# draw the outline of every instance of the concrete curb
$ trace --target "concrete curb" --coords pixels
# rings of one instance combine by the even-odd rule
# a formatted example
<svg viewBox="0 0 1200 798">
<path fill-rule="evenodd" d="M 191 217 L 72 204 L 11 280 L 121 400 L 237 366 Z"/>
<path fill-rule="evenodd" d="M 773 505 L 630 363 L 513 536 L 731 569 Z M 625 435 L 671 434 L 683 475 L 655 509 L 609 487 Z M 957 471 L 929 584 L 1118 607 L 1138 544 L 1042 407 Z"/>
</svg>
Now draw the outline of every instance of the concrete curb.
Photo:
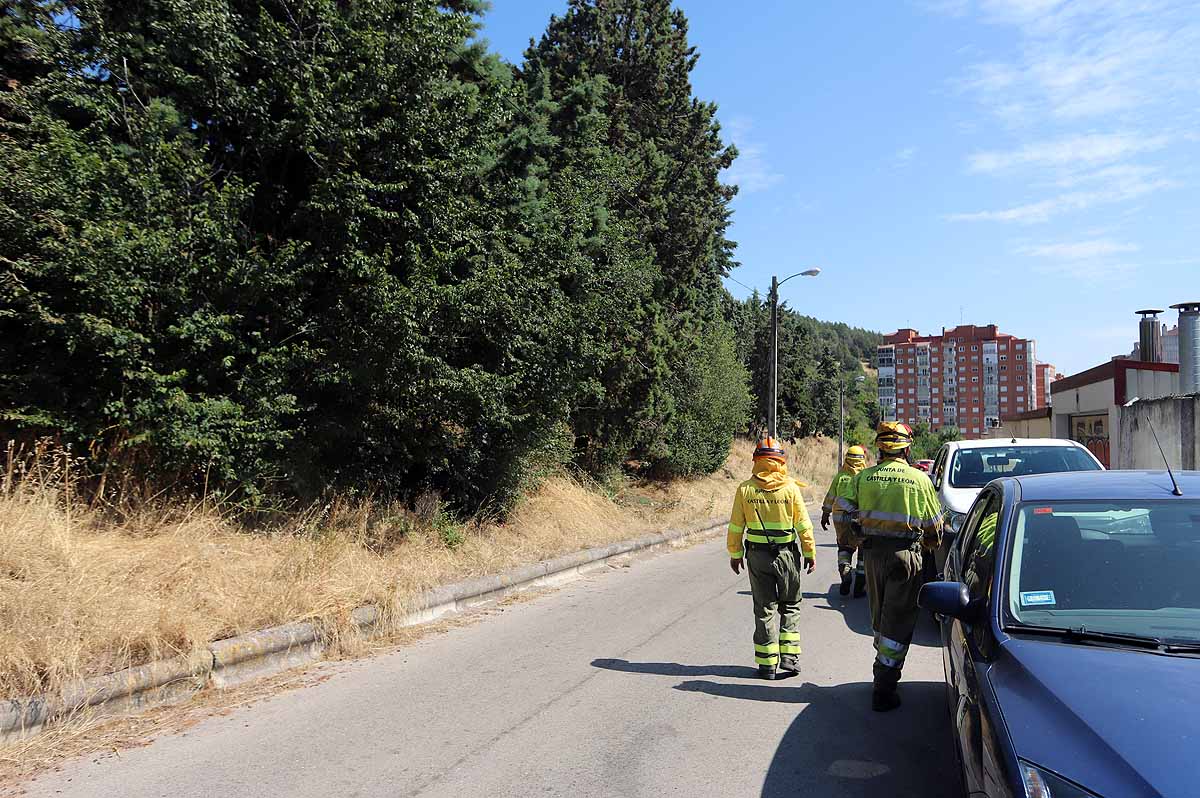
<svg viewBox="0 0 1200 798">
<path fill-rule="evenodd" d="M 55 696 L 37 696 L 0 700 L 0 744 L 12 743 L 40 732 L 47 723 L 86 713 L 91 717 L 133 714 L 155 706 L 183 702 L 208 685 L 223 688 L 268 676 L 323 659 L 331 641 L 327 631 L 315 622 L 296 622 L 217 641 L 190 655 L 158 661 L 74 683 Z M 427 623 L 448 614 L 492 602 L 521 591 L 559 585 L 606 567 L 611 559 L 630 553 L 651 553 L 673 547 L 694 536 L 710 536 L 726 527 L 721 519 L 711 519 L 700 526 L 651 534 L 609 545 L 589 549 L 488 576 L 436 588 L 417 597 L 411 605 L 399 607 L 397 626 L 411 626 Z M 376 633 L 383 614 L 377 606 L 357 607 L 350 616 L 357 633 L 368 637 Z"/>
</svg>

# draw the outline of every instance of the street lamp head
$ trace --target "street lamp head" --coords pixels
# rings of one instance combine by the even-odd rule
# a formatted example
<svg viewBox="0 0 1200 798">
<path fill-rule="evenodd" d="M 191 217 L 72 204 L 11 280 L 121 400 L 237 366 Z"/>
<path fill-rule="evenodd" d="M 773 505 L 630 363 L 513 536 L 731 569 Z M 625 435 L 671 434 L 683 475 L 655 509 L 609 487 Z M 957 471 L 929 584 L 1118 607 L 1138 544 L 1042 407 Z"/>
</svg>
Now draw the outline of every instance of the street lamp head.
<svg viewBox="0 0 1200 798">
<path fill-rule="evenodd" d="M 802 272 L 801 271 L 801 276 L 811 277 L 819 275 L 821 272 L 821 268 L 813 268 Z"/>
<path fill-rule="evenodd" d="M 857 383 L 861 383 L 865 382 L 865 378 L 863 375 L 859 375 L 855 377 L 855 382 Z"/>
</svg>

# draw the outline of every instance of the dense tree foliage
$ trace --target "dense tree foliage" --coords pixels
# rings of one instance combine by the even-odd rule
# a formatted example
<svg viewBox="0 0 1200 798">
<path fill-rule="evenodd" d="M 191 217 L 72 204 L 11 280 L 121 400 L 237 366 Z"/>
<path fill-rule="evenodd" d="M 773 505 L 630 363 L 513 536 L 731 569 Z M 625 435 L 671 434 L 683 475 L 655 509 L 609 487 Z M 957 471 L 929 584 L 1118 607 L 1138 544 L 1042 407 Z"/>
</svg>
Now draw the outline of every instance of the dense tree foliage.
<svg viewBox="0 0 1200 798">
<path fill-rule="evenodd" d="M 934 432 L 928 424 L 920 424 L 914 428 L 914 442 L 911 453 L 914 460 L 925 459 L 933 460 L 943 444 L 961 439 L 961 431 L 955 427 L 946 427 Z"/>
<path fill-rule="evenodd" d="M 506 64 L 476 41 L 482 0 L 8 0 L 0 14 L 0 421 L 8 432 L 58 435 L 106 466 L 172 483 L 310 496 L 328 489 L 367 485 L 402 495 L 437 490 L 466 512 L 508 508 L 533 480 L 568 461 L 599 475 L 633 458 L 664 474 L 697 474 L 716 469 L 763 399 L 762 302 L 734 303 L 721 285 L 734 263 L 727 232 L 734 189 L 719 179 L 737 153 L 722 140 L 713 105 L 694 98 L 689 76 L 697 60 L 683 15 L 666 0 L 571 0 L 519 65 Z M 872 334 L 787 313 L 785 416 L 803 434 L 829 431 L 836 404 L 831 375 L 856 371 Z"/>
</svg>

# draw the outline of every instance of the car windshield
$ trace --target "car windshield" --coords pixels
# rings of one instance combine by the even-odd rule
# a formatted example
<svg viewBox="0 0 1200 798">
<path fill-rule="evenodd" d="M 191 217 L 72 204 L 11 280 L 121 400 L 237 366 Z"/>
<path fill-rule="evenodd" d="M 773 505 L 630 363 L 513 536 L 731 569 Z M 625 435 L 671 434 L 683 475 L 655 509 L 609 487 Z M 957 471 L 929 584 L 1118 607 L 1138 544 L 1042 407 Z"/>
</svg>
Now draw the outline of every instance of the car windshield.
<svg viewBox="0 0 1200 798">
<path fill-rule="evenodd" d="M 1046 502 L 1021 505 L 1016 515 L 1007 602 L 1010 615 L 1021 623 L 1036 626 L 1149 636 L 1169 641 L 1200 642 L 1200 506 L 1200 501 L 1174 500 L 1157 502 L 1109 503 Z"/>
<path fill-rule="evenodd" d="M 963 448 L 956 453 L 949 470 L 949 485 L 955 488 L 979 488 L 999 477 L 1075 471 L 1101 470 L 1101 466 L 1083 449 L 1072 446 L 1030 446 Z"/>
</svg>

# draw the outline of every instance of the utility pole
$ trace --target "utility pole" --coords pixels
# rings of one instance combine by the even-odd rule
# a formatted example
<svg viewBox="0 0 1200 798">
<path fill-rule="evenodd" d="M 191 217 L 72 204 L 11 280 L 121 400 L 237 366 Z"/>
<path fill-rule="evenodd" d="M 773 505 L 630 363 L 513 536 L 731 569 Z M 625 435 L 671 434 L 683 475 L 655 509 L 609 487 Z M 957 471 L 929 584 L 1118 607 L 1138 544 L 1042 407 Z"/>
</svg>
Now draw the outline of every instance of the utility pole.
<svg viewBox="0 0 1200 798">
<path fill-rule="evenodd" d="M 812 268 L 779 280 L 773 274 L 769 299 L 771 307 L 770 324 L 770 351 L 767 420 L 768 434 L 773 438 L 777 438 L 778 366 L 778 290 L 781 285 L 791 279 L 798 276 L 811 277 L 817 276 L 820 272 L 821 268 Z"/>
<path fill-rule="evenodd" d="M 770 331 L 769 342 L 770 350 L 768 400 L 768 416 L 767 420 L 768 434 L 771 438 L 777 438 L 777 381 L 778 359 L 778 283 L 777 278 L 773 274 L 769 296 L 771 305 L 770 316 Z"/>
<path fill-rule="evenodd" d="M 844 460 L 844 421 L 845 417 L 844 404 L 844 385 L 845 381 L 844 376 L 839 375 L 838 381 L 839 391 L 839 413 L 837 462 L 839 466 Z"/>
<path fill-rule="evenodd" d="M 839 425 L 838 448 L 838 461 L 839 466 L 844 460 L 844 422 L 845 418 L 844 403 L 844 396 L 845 380 L 844 376 L 839 376 L 838 382 L 839 392 Z M 855 385 L 863 383 L 866 379 L 861 374 L 854 378 Z"/>
</svg>

